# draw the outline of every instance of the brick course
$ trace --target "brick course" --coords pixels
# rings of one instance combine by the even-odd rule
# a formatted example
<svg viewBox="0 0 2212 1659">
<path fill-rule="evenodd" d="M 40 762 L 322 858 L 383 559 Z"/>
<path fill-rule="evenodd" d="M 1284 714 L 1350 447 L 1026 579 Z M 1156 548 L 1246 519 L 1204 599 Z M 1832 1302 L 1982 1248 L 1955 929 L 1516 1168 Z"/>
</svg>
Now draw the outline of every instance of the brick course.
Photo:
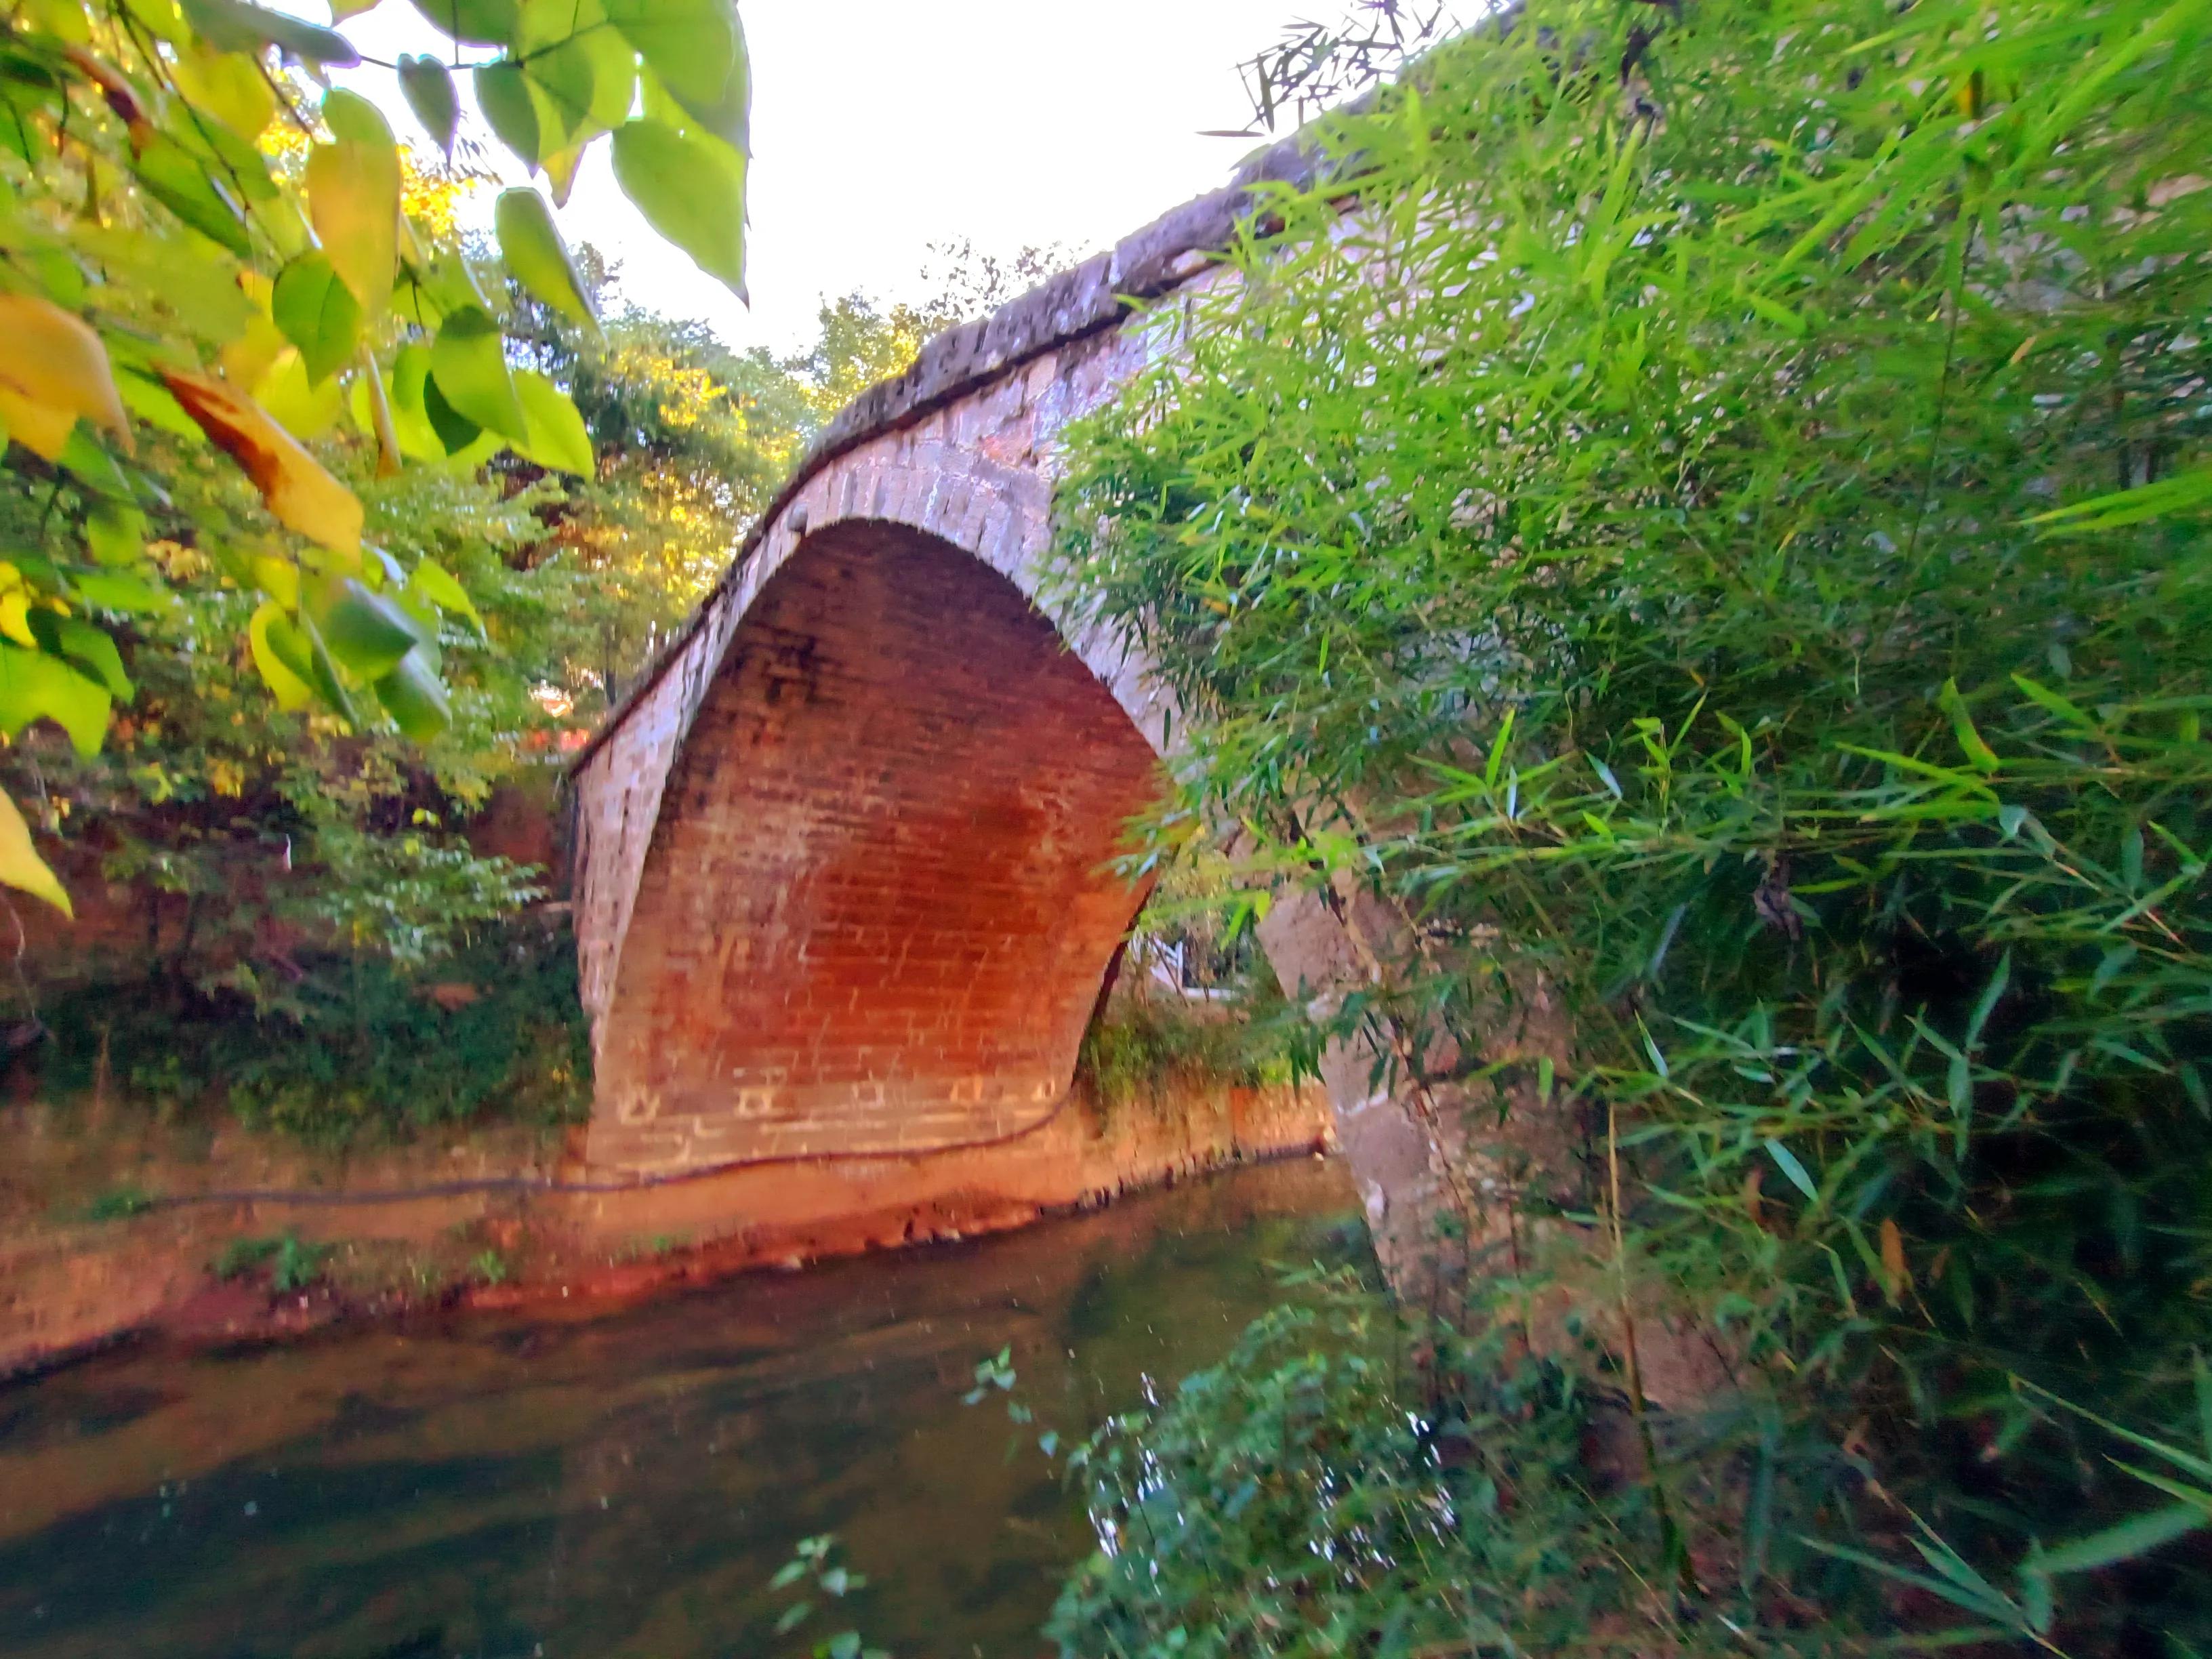
<svg viewBox="0 0 2212 1659">
<path fill-rule="evenodd" d="M 667 778 L 664 821 L 643 866 L 599 1055 L 599 1098 L 617 1126 L 597 1138 L 593 1160 L 649 1170 L 738 1156 L 893 1150 L 1003 1134 L 1037 1118 L 1062 1095 L 1105 966 L 1139 896 L 1109 867 L 1126 822 L 1157 793 L 1156 757 L 1120 707 L 1012 584 L 954 546 L 902 526 L 849 521 L 812 535 L 749 607 Z"/>
</svg>

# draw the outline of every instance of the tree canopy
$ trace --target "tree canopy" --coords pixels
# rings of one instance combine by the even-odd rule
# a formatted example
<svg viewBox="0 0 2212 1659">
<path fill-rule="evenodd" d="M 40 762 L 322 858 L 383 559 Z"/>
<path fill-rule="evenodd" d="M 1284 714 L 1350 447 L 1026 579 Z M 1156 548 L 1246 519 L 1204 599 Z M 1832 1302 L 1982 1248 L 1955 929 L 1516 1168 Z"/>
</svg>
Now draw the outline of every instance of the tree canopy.
<svg viewBox="0 0 2212 1659">
<path fill-rule="evenodd" d="M 468 74 L 492 133 L 562 200 L 586 149 L 605 139 L 623 187 L 659 232 L 741 295 L 749 72 L 738 18 L 728 0 L 428 0 L 419 9 L 453 41 L 453 62 L 414 55 L 395 65 L 398 89 L 447 157 L 403 150 L 381 109 L 354 91 L 313 89 L 328 71 L 362 61 L 343 33 L 240 0 L 24 0 L 0 24 L 0 413 L 8 438 L 7 546 L 0 549 L 0 733 L 52 720 L 85 757 L 99 754 L 141 693 L 119 641 L 174 651 L 196 696 L 236 699 L 199 665 L 228 640 L 280 714 L 315 709 L 331 731 L 435 744 L 483 683 L 455 682 L 450 659 L 485 647 L 488 595 L 465 578 L 523 532 L 514 497 L 461 506 L 482 465 L 503 453 L 550 474 L 591 478 L 599 465 L 570 388 L 514 353 L 517 312 L 456 240 L 457 71 Z M 502 266 L 536 308 L 596 334 L 594 297 L 536 188 L 502 191 L 494 217 Z M 14 801 L 0 799 L 0 879 L 69 908 L 69 896 L 36 852 Z M 131 720 L 134 742 L 161 723 Z M 216 788 L 234 769 L 210 763 Z"/>
</svg>

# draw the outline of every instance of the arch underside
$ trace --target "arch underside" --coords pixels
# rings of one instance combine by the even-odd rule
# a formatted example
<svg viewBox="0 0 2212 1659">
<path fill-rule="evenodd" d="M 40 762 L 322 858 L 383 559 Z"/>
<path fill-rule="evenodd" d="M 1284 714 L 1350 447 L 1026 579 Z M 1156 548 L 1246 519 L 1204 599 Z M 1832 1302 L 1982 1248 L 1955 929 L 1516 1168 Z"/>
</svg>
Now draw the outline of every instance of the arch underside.
<svg viewBox="0 0 2212 1659">
<path fill-rule="evenodd" d="M 848 520 L 809 535 L 748 608 L 670 772 L 602 1031 L 592 1163 L 637 1169 L 672 1168 L 761 1156 L 912 1150 L 1013 1132 L 1049 1110 L 1068 1086 L 1084 1026 L 1139 896 L 1109 867 L 1130 818 L 1156 798 L 1156 757 L 1129 717 L 1012 583 L 953 544 L 901 525 Z"/>
</svg>

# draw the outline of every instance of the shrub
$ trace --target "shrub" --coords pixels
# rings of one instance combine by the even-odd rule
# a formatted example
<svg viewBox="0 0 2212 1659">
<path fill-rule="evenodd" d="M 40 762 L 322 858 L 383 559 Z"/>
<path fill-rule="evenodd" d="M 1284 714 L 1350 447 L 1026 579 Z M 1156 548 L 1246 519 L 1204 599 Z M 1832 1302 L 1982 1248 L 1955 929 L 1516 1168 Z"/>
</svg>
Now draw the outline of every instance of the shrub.
<svg viewBox="0 0 2212 1659">
<path fill-rule="evenodd" d="M 57 1006 L 48 1017 L 57 1036 L 47 1078 L 64 1091 L 89 1086 L 106 1043 L 111 1066 L 135 1093 L 174 1109 L 222 1101 L 244 1122 L 331 1147 L 491 1120 L 545 1124 L 577 1121 L 589 1107 L 589 1041 L 578 1000 L 573 944 L 567 933 L 524 918 L 489 932 L 426 971 L 410 972 L 381 957 L 303 954 L 296 982 L 268 971 L 244 981 L 237 975 L 207 990 L 91 987 Z"/>
<path fill-rule="evenodd" d="M 1735 1366 L 1731 1424 L 1654 1474 L 1729 1495 L 1707 1520 L 1741 1534 L 1759 1485 L 1716 1470 L 1851 1466 L 1864 1500 L 1820 1511 L 1820 1552 L 1753 1559 L 1693 1599 L 1767 1640 L 1791 1595 L 1896 1592 L 1885 1618 L 2100 1651 L 2201 1651 L 2212 1633 L 2204 1468 L 2138 1464 L 2067 1400 L 2169 1449 L 2195 1447 L 2212 1250 L 2212 917 L 2207 915 L 2212 397 L 2212 41 L 2196 8 L 2151 0 L 1692 0 L 1680 7 L 1527 0 L 1333 129 L 1334 177 L 1265 200 L 1280 235 L 1237 251 L 1237 274 L 1177 313 L 1182 347 L 1079 435 L 1064 493 L 1063 599 L 1117 624 L 1174 687 L 1191 744 L 1184 810 L 1242 823 L 1258 868 L 1365 886 L 1418 921 L 1418 945 L 1342 1007 L 1341 1032 L 1453 1034 L 1473 1132 L 1533 1108 L 1570 1132 L 1532 1189 L 1626 1280 L 1698 1310 Z M 1539 994 L 1574 1030 L 1542 1065 L 1494 1040 Z M 1669 1583 L 1683 1558 L 1656 1532 L 1631 1557 L 1648 1582 Z M 1600 1173 L 1616 1142 L 1631 1206 L 1613 1218 Z"/>
</svg>

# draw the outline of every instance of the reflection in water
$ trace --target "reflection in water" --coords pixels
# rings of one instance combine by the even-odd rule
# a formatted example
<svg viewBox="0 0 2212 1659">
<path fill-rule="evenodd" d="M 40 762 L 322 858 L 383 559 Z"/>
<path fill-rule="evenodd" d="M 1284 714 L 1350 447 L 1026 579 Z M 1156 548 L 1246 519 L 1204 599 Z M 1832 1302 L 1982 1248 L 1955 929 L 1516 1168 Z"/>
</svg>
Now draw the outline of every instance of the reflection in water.
<svg viewBox="0 0 2212 1659">
<path fill-rule="evenodd" d="M 1250 1169 L 993 1240 L 741 1279 L 617 1313 L 553 1320 L 479 1316 L 228 1358 L 136 1352 L 0 1395 L 0 1651 L 15 1659 L 281 1656 L 300 1659 L 663 1659 L 803 1653 L 822 1625 L 778 1639 L 765 1583 L 803 1535 L 834 1530 L 870 1583 L 842 1618 L 905 1659 L 1029 1656 L 1061 1573 L 1088 1547 L 1087 1528 L 1035 1442 L 1038 1429 L 1079 1433 L 1136 1396 L 1146 1376 L 1170 1379 L 1218 1358 L 1245 1322 L 1280 1297 L 1268 1262 L 1341 1253 L 1350 1192 L 1338 1167 L 1311 1161 Z M 962 1407 L 975 1360 L 1011 1344 L 1036 1427 L 1017 1431 L 999 1401 Z"/>
</svg>

